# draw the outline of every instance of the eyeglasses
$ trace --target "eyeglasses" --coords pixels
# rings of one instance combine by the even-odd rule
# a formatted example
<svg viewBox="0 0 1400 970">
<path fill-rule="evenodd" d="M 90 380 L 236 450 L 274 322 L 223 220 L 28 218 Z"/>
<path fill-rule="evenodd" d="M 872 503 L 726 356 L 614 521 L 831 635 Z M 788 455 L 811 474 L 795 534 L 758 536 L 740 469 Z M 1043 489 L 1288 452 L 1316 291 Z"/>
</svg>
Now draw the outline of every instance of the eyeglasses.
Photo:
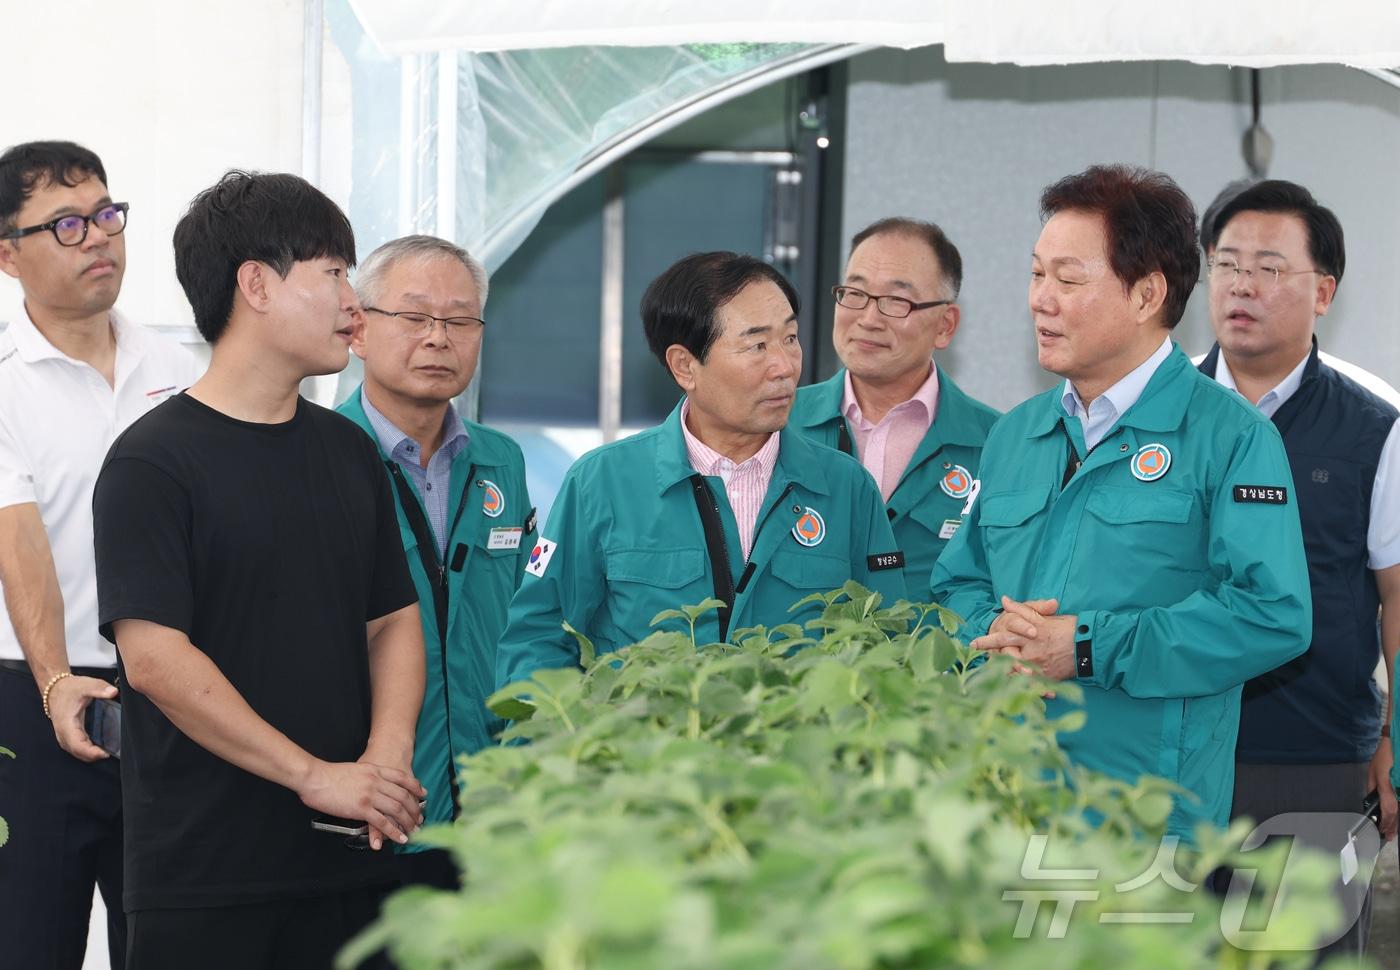
<svg viewBox="0 0 1400 970">
<path fill-rule="evenodd" d="M 1275 266 L 1260 265 L 1250 269 L 1242 268 L 1233 258 L 1212 259 L 1208 265 L 1208 278 L 1211 283 L 1217 285 L 1235 285 L 1242 273 L 1261 291 L 1272 290 L 1278 286 L 1282 276 L 1317 273 L 1330 276 L 1319 269 L 1285 270 Z"/>
<path fill-rule="evenodd" d="M 79 245 L 85 241 L 90 223 L 95 223 L 108 237 L 117 235 L 124 231 L 129 203 L 109 203 L 88 216 L 72 215 L 64 216 L 43 224 L 15 230 L 0 237 L 4 239 L 11 240 L 46 231 L 52 231 L 60 245 L 70 247 Z"/>
<path fill-rule="evenodd" d="M 864 309 L 873 299 L 880 314 L 895 318 L 907 318 L 913 311 L 951 304 L 955 301 L 949 300 L 940 300 L 917 303 L 901 297 L 890 295 L 874 295 L 852 287 L 837 285 L 831 291 L 837 303 L 843 307 L 854 310 Z"/>
<path fill-rule="evenodd" d="M 363 310 L 395 318 L 400 321 L 405 332 L 412 336 L 420 338 L 429 334 L 433 329 L 435 323 L 442 323 L 446 334 L 449 340 L 462 339 L 479 333 L 485 325 L 484 319 L 468 316 L 457 316 L 446 318 L 440 318 L 424 313 L 412 311 L 387 311 L 374 307 L 364 307 Z"/>
</svg>

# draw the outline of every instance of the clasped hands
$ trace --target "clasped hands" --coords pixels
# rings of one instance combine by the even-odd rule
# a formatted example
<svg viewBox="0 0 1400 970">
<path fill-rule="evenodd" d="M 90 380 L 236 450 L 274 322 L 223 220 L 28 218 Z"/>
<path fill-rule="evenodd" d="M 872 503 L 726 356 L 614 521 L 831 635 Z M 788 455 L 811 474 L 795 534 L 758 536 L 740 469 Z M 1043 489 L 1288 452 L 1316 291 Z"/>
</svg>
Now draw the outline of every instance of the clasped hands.
<svg viewBox="0 0 1400 970">
<path fill-rule="evenodd" d="M 992 623 L 987 634 L 973 640 L 970 646 L 976 650 L 1005 654 L 1017 661 L 1015 669 L 1023 674 L 1037 671 L 1051 680 L 1069 680 L 1075 676 L 1075 639 L 1076 615 L 1058 615 L 1059 604 L 1057 599 L 1019 601 L 1002 595 L 1001 602 L 1003 611 Z"/>
</svg>

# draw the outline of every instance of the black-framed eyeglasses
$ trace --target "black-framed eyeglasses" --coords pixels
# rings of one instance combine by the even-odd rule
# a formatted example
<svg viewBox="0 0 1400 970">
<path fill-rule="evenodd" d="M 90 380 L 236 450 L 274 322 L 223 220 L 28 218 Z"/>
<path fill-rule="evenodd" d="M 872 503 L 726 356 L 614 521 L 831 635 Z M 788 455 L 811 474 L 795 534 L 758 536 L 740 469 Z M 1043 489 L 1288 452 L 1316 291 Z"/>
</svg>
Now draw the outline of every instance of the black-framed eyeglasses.
<svg viewBox="0 0 1400 970">
<path fill-rule="evenodd" d="M 86 238 L 90 224 L 96 224 L 108 237 L 120 234 L 125 228 L 129 203 L 108 203 L 89 215 L 67 215 L 43 224 L 15 230 L 0 237 L 4 239 L 11 240 L 46 231 L 52 231 L 59 244 L 68 247 L 80 245 Z"/>
<path fill-rule="evenodd" d="M 907 318 L 913 311 L 953 304 L 953 300 L 938 300 L 917 303 L 902 297 L 891 295 L 874 295 L 853 287 L 838 285 L 832 287 L 832 294 L 839 305 L 852 310 L 862 310 L 874 299 L 879 313 L 894 318 Z"/>
<path fill-rule="evenodd" d="M 442 323 L 449 339 L 463 338 L 480 332 L 485 325 L 484 319 L 468 316 L 457 316 L 442 318 L 416 311 L 386 311 L 379 308 L 367 306 L 363 310 L 395 318 L 402 324 L 405 332 L 416 337 L 422 337 L 431 332 L 435 323 Z"/>
</svg>

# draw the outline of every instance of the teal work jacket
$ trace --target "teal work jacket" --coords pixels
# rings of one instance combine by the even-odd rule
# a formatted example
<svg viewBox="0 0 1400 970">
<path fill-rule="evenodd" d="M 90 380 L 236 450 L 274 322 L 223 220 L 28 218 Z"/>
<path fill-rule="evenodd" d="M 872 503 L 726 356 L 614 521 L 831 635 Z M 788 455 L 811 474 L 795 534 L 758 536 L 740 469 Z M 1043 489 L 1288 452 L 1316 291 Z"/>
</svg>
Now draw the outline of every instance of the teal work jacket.
<svg viewBox="0 0 1400 970">
<path fill-rule="evenodd" d="M 940 367 L 938 371 L 938 403 L 935 419 L 886 504 L 895 539 L 905 558 L 905 578 L 911 598 L 922 600 L 929 596 L 932 567 L 961 520 L 960 516 L 979 471 L 983 442 L 1001 413 L 965 394 Z M 814 441 L 859 457 L 854 440 L 842 412 L 846 370 L 841 368 L 831 379 L 799 389 L 788 426 Z"/>
<path fill-rule="evenodd" d="M 534 510 L 528 496 L 522 452 L 514 440 L 497 431 L 464 419 L 470 443 L 452 460 L 447 563 L 441 563 L 429 529 L 428 559 L 439 567 L 426 570 L 417 535 L 395 482 L 394 492 L 397 518 L 410 571 L 418 593 L 426 656 L 426 688 L 418 721 L 413 764 L 414 774 L 429 791 L 424 820 L 429 823 L 449 821 L 454 817 L 458 779 L 455 757 L 492 745 L 503 724 L 483 704 L 493 689 L 497 643 L 506 623 L 507 607 L 520 582 L 525 558 L 535 543 Z M 363 428 L 378 447 L 378 440 L 362 406 L 358 387 L 337 410 Z M 426 513 L 416 486 L 408 475 L 402 477 L 418 506 L 420 521 L 426 527 Z M 434 586 L 446 595 L 446 630 L 439 625 Z M 392 460 L 380 449 L 390 481 Z"/>
<path fill-rule="evenodd" d="M 1061 614 L 1076 615 L 1076 666 L 1088 720 L 1081 731 L 1061 733 L 1060 740 L 1072 760 L 1132 783 L 1144 773 L 1170 778 L 1196 796 L 1177 798 L 1167 830 L 1189 841 L 1199 821 L 1226 825 L 1231 804 L 1242 683 L 1305 652 L 1311 629 L 1310 586 L 1290 467 L 1279 433 L 1250 403 L 1201 374 L 1175 346 L 1135 403 L 1086 457 L 1081 422 L 1065 414 L 1059 386 L 1010 411 L 992 430 L 983 452 L 979 495 L 933 571 L 933 593 L 966 620 L 965 638 L 986 634 L 1004 594 L 1021 601 L 1057 597 Z M 1049 700 L 1052 716 L 1068 711 L 1065 699 Z M 1069 448 L 1084 462 L 1073 471 Z"/>
<path fill-rule="evenodd" d="M 536 669 L 576 666 L 580 658 L 576 641 L 560 627 L 564 621 L 590 638 L 598 652 L 612 651 L 642 640 L 656 629 L 688 630 L 681 620 L 650 624 L 657 613 L 715 596 L 714 575 L 677 407 L 663 424 L 585 454 L 568 471 L 537 545 L 538 553 L 510 607 L 509 623 L 498 650 L 497 685 L 527 680 Z M 712 504 L 722 521 L 724 556 L 736 592 L 727 630 L 805 621 L 820 614 L 815 604 L 791 614 L 788 609 L 807 594 L 833 590 L 852 578 L 883 595 L 886 606 L 906 596 L 902 569 L 889 563 L 896 548 L 881 498 L 870 478 L 855 460 L 783 430 L 776 465 L 757 522 L 749 562 L 742 560 L 736 522 L 720 477 L 705 477 Z M 697 643 L 720 640 L 719 617 L 711 611 L 697 625 Z"/>
</svg>

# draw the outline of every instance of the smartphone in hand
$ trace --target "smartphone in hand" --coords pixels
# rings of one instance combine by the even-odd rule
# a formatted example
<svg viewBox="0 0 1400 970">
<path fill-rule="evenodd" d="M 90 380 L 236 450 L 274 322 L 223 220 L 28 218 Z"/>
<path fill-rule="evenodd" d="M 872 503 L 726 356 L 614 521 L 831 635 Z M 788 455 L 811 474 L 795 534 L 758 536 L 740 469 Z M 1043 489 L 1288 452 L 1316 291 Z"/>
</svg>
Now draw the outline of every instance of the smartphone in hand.
<svg viewBox="0 0 1400 970">
<path fill-rule="evenodd" d="M 362 820 L 352 819 L 323 815 L 318 815 L 313 818 L 311 825 L 314 830 L 349 837 L 367 836 L 369 825 Z"/>
<path fill-rule="evenodd" d="M 119 701 L 103 698 L 92 698 L 86 709 L 84 719 L 85 730 L 92 743 L 114 757 L 120 757 L 121 741 L 121 707 Z"/>
</svg>

